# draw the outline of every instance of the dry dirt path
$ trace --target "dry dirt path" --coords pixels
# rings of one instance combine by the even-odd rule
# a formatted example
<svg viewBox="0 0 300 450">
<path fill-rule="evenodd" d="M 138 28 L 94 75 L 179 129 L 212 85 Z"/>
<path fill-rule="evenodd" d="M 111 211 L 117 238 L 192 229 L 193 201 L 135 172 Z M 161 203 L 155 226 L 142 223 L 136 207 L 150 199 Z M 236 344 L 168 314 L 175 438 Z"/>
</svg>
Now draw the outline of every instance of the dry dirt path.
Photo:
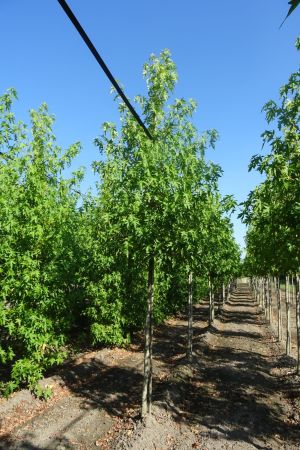
<svg viewBox="0 0 300 450">
<path fill-rule="evenodd" d="M 0 435 L 3 439 L 0 443 L 0 448 L 9 450 L 26 449 L 86 449 L 178 450 L 201 449 L 300 449 L 300 383 L 296 376 L 286 374 L 292 372 L 290 359 L 286 359 L 272 332 L 264 323 L 262 317 L 246 285 L 240 284 L 237 291 L 222 311 L 218 314 L 213 327 L 207 328 L 208 311 L 205 303 L 195 307 L 194 352 L 194 362 L 189 366 L 184 358 L 186 341 L 186 317 L 178 316 L 156 330 L 154 345 L 154 380 L 153 393 L 154 405 L 152 418 L 147 421 L 146 425 L 138 420 L 138 416 L 142 379 L 142 343 L 138 343 L 127 350 L 108 349 L 84 354 L 71 363 L 62 367 L 55 375 L 44 381 L 53 385 L 54 398 L 48 403 L 33 399 L 27 391 L 22 391 L 7 401 L 0 401 Z"/>
<path fill-rule="evenodd" d="M 196 351 L 201 366 L 197 376 L 204 387 L 204 392 L 199 392 L 198 401 L 205 405 L 198 422 L 207 427 L 207 439 L 205 443 L 207 448 L 262 449 L 300 449 L 299 394 L 300 382 L 294 376 L 286 377 L 287 367 L 292 363 L 284 354 L 271 331 L 265 324 L 261 314 L 250 293 L 247 285 L 239 285 L 237 293 L 233 296 L 216 321 L 213 328 L 200 339 Z M 207 388 L 211 382 L 211 397 Z M 198 402 L 194 400 L 195 408 Z M 289 366 L 289 373 L 293 372 Z"/>
</svg>

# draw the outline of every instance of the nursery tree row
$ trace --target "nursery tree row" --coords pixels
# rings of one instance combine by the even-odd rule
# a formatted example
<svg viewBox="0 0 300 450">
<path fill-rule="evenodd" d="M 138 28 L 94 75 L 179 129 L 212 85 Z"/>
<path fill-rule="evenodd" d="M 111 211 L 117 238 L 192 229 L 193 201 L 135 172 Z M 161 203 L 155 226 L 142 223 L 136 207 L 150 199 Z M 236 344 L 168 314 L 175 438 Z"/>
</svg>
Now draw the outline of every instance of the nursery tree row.
<svg viewBox="0 0 300 450">
<path fill-rule="evenodd" d="M 264 181 L 250 193 L 244 205 L 243 218 L 249 227 L 246 238 L 247 252 L 245 263 L 245 269 L 248 274 L 255 277 L 254 286 L 256 292 L 267 312 L 267 318 L 271 320 L 272 299 L 271 290 L 271 278 L 275 284 L 278 319 L 278 335 L 282 341 L 282 314 L 280 281 L 285 282 L 286 288 L 285 292 L 287 329 L 286 340 L 287 355 L 291 352 L 290 295 L 290 281 L 292 277 L 296 286 L 296 313 L 298 348 L 298 373 L 300 373 L 300 289 L 299 281 L 300 267 L 300 133 L 299 125 L 300 109 L 300 70 L 290 76 L 289 80 L 280 90 L 279 102 L 269 101 L 264 107 L 268 124 L 274 124 L 274 128 L 266 130 L 262 136 L 265 153 L 253 156 L 249 168 L 258 170 L 264 177 Z M 296 43 L 296 47 L 300 51 L 300 38 Z"/>
<path fill-rule="evenodd" d="M 39 388 L 38 381 L 48 368 L 63 361 L 75 345 L 127 345 L 135 331 L 145 328 L 145 373 L 143 395 L 143 414 L 150 412 L 152 373 L 151 367 L 153 326 L 179 310 L 189 310 L 189 331 L 187 335 L 187 355 L 192 358 L 192 301 L 201 301 L 211 287 L 211 294 L 224 290 L 239 271 L 239 249 L 234 240 L 230 214 L 236 204 L 231 196 L 222 197 L 217 186 L 222 172 L 219 166 L 206 160 L 206 149 L 215 145 L 218 132 L 211 130 L 199 135 L 192 120 L 196 105 L 192 100 L 172 99 L 178 74 L 167 50 L 157 57 L 152 55 L 143 70 L 148 94 L 134 98 L 153 139 L 147 137 L 118 98 L 121 124 L 103 123 L 103 134 L 94 140 L 101 154 L 93 169 L 100 175 L 95 194 L 80 195 L 80 183 L 84 175 L 82 169 L 66 177 L 66 170 L 80 150 L 78 142 L 64 151 L 57 145 L 52 129 L 54 120 L 44 104 L 38 111 L 30 111 L 31 125 L 27 127 L 16 120 L 11 110 L 16 94 L 12 89 L 1 97 L 0 146 L 0 369 L 2 391 L 7 394 L 22 386 L 28 386 L 38 394 L 48 395 Z M 213 320 L 213 301 L 209 313 Z"/>
</svg>

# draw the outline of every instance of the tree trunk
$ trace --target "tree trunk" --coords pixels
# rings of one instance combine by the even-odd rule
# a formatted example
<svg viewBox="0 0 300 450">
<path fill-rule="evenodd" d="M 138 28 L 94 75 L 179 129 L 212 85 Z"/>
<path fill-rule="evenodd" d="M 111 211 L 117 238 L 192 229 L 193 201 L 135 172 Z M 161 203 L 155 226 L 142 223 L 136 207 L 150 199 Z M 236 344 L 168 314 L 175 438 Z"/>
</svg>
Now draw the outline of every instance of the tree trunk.
<svg viewBox="0 0 300 450">
<path fill-rule="evenodd" d="M 296 283 L 296 315 L 297 335 L 297 375 L 300 375 L 300 276 L 298 275 L 297 274 Z"/>
<path fill-rule="evenodd" d="M 266 320 L 269 324 L 270 323 L 269 312 L 269 288 L 268 277 L 266 277 L 265 282 L 265 287 L 266 303 Z"/>
<path fill-rule="evenodd" d="M 268 295 L 267 282 L 267 278 L 264 278 L 263 284 L 264 294 L 264 316 L 266 321 L 268 321 Z"/>
<path fill-rule="evenodd" d="M 264 299 L 263 282 L 263 278 L 260 278 L 259 285 L 259 293 L 260 291 L 259 298 L 259 302 L 262 309 L 263 311 L 264 309 Z"/>
<path fill-rule="evenodd" d="M 296 298 L 295 287 L 295 282 L 293 274 L 291 277 L 291 297 L 290 302 L 293 306 L 296 302 Z"/>
<path fill-rule="evenodd" d="M 272 282 L 271 277 L 268 277 L 268 311 L 269 322 L 271 325 L 272 321 Z"/>
<path fill-rule="evenodd" d="M 153 310 L 154 288 L 154 256 L 151 256 L 149 260 L 148 269 L 148 289 L 147 308 L 145 328 L 145 338 L 144 361 L 144 377 L 142 399 L 142 417 L 144 417 L 148 414 L 151 414 L 152 381 L 152 343 L 153 325 L 152 320 Z"/>
<path fill-rule="evenodd" d="M 211 282 L 211 278 L 209 276 L 209 325 L 212 325 L 214 321 L 214 302 L 213 287 Z"/>
<path fill-rule="evenodd" d="M 252 289 L 255 302 L 256 304 L 258 301 L 258 289 L 257 278 L 255 277 L 252 282 L 252 287 L 253 285 Z"/>
<path fill-rule="evenodd" d="M 287 321 L 286 330 L 286 354 L 290 356 L 291 350 L 291 335 L 290 306 L 290 300 L 289 281 L 289 276 L 286 276 L 285 292 L 286 300 L 286 323 Z"/>
<path fill-rule="evenodd" d="M 278 321 L 278 341 L 281 342 L 282 340 L 282 319 L 281 302 L 281 298 L 280 281 L 280 277 L 277 277 L 276 280 L 276 287 L 277 303 Z"/>
<path fill-rule="evenodd" d="M 225 300 L 226 302 L 225 293 L 225 285 L 223 282 L 222 287 L 222 298 L 223 308 L 225 305 Z"/>
<path fill-rule="evenodd" d="M 192 361 L 193 353 L 192 345 L 193 337 L 193 276 L 192 272 L 190 272 L 188 280 L 188 340 L 187 353 L 187 357 L 190 363 Z"/>
</svg>

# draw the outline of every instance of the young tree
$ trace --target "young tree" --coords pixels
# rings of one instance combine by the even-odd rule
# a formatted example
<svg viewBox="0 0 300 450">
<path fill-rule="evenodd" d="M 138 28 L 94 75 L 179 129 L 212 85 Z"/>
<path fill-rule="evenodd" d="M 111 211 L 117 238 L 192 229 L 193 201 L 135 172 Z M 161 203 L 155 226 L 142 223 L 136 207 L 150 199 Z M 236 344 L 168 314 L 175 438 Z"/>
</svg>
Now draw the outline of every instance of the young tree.
<svg viewBox="0 0 300 450">
<path fill-rule="evenodd" d="M 0 159 L 0 310 L 0 361 L 9 368 L 11 381 L 1 386 L 8 394 L 20 385 L 26 385 L 34 389 L 44 370 L 63 359 L 62 345 L 70 328 L 75 313 L 74 290 L 72 277 L 77 270 L 74 255 L 76 248 L 73 231 L 77 216 L 76 205 L 78 196 L 72 189 L 81 175 L 74 175 L 69 180 L 62 178 L 62 172 L 79 150 L 79 144 L 74 144 L 64 154 L 56 144 L 52 131 L 53 117 L 48 114 L 46 105 L 41 106 L 40 110 L 30 112 L 31 122 L 31 137 L 24 124 L 16 122 L 10 108 L 16 94 L 12 89 L 1 98 L 0 105 L 1 122 L 0 137 L 1 154 Z"/>
<path fill-rule="evenodd" d="M 204 156 L 206 147 L 214 144 L 217 135 L 214 130 L 199 136 L 190 119 L 195 109 L 195 102 L 178 99 L 168 105 L 178 74 L 167 50 L 158 57 L 152 55 L 144 70 L 149 96 L 136 96 L 137 100 L 154 141 L 149 140 L 139 129 L 137 125 L 122 103 L 120 104 L 121 130 L 111 123 L 104 124 L 104 135 L 95 141 L 107 159 L 94 165 L 100 174 L 98 212 L 98 234 L 102 243 L 105 238 L 108 254 L 113 255 L 108 266 L 117 272 L 119 290 L 124 296 L 120 301 L 121 316 L 129 309 L 137 308 L 145 313 L 145 337 L 144 380 L 142 408 L 142 416 L 151 412 L 152 373 L 152 343 L 153 315 L 162 310 L 166 298 L 158 295 L 164 279 L 167 284 L 175 281 L 174 270 L 176 265 L 189 281 L 189 354 L 192 350 L 192 272 L 197 269 L 200 254 L 204 258 L 201 244 L 208 232 L 202 220 L 206 213 L 207 200 L 214 192 L 219 174 L 218 166 L 206 163 Z M 96 320 L 92 326 L 95 331 L 101 324 L 101 303 L 97 298 L 87 313 Z M 140 293 L 138 300 L 133 292 L 144 282 L 148 284 L 147 295 Z M 99 293 L 106 277 L 105 270 L 97 283 Z"/>
<path fill-rule="evenodd" d="M 251 262 L 252 272 L 261 276 L 273 275 L 279 277 L 281 273 L 286 275 L 286 290 L 285 297 L 286 301 L 287 321 L 286 352 L 290 353 L 291 340 L 290 331 L 290 300 L 289 277 L 294 274 L 299 274 L 300 268 L 300 255 L 299 251 L 300 241 L 299 227 L 300 219 L 300 185 L 299 181 L 300 167 L 300 138 L 299 127 L 300 105 L 300 74 L 299 70 L 290 76 L 288 83 L 280 89 L 280 102 L 269 101 L 263 108 L 266 113 L 266 118 L 268 123 L 276 122 L 277 129 L 266 130 L 262 135 L 264 145 L 271 149 L 267 155 L 255 155 L 252 159 L 249 167 L 256 170 L 265 175 L 265 179 L 249 196 L 244 205 L 244 211 L 242 216 L 249 227 L 247 234 L 247 260 Z M 280 298 L 278 295 L 278 321 L 281 322 Z M 300 39 L 296 43 L 296 47 L 300 51 Z M 278 325 L 278 335 L 281 336 L 280 325 Z"/>
</svg>

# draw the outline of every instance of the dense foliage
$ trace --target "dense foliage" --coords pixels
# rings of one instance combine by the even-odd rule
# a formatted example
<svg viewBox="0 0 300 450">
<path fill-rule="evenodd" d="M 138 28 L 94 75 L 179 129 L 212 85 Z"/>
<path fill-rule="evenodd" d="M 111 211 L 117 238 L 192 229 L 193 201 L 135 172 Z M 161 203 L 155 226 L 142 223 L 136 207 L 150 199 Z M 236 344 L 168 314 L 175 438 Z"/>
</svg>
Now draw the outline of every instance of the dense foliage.
<svg viewBox="0 0 300 450">
<path fill-rule="evenodd" d="M 218 180 L 221 175 L 221 168 L 205 159 L 206 148 L 215 144 L 217 134 L 215 129 L 199 135 L 191 120 L 196 104 L 181 98 L 170 102 L 177 78 L 176 68 L 168 52 L 164 50 L 159 57 L 152 55 L 144 70 L 148 93 L 135 99 L 141 109 L 153 141 L 145 136 L 123 104 L 119 104 L 121 127 L 108 123 L 103 124 L 103 134 L 94 141 L 103 155 L 93 168 L 99 173 L 98 194 L 81 197 L 78 188 L 83 175 L 81 170 L 66 179 L 64 173 L 81 147 L 77 143 L 63 152 L 56 144 L 52 131 L 53 119 L 44 104 L 38 111 L 30 111 L 31 129 L 16 120 L 10 109 L 16 94 L 12 89 L 1 97 L 0 163 L 0 347 L 1 373 L 3 377 L 2 390 L 7 393 L 24 384 L 40 393 L 37 383 L 47 368 L 62 361 L 71 345 L 83 336 L 86 342 L 96 345 L 124 345 L 130 341 L 133 331 L 143 329 L 147 304 L 147 281 L 152 267 L 155 275 L 153 318 L 157 324 L 171 314 L 186 307 L 189 273 L 194 273 L 194 297 L 198 302 L 207 292 L 208 282 L 211 278 L 216 289 L 227 283 L 239 272 L 239 250 L 235 242 L 229 217 L 235 203 L 231 197 L 222 198 L 218 190 Z"/>
<path fill-rule="evenodd" d="M 143 322 L 146 304 L 146 285 L 149 257 L 154 256 L 156 261 L 157 282 L 156 287 L 159 301 L 155 302 L 154 316 L 158 321 L 182 306 L 186 301 L 187 272 L 192 269 L 202 278 L 211 270 L 211 264 L 219 267 L 215 269 L 228 279 L 233 275 L 229 265 L 239 253 L 232 239 L 232 230 L 229 221 L 222 214 L 231 207 L 229 200 L 222 202 L 217 190 L 217 182 L 221 168 L 205 161 L 205 147 L 214 144 L 217 135 L 213 129 L 200 137 L 190 120 L 195 108 L 194 102 L 181 99 L 167 106 L 167 101 L 173 91 L 177 76 L 174 65 L 167 51 L 157 57 L 153 56 L 143 69 L 148 88 L 148 98 L 139 95 L 136 99 L 141 108 L 154 141 L 150 141 L 144 134 L 139 132 L 138 126 L 121 102 L 120 109 L 122 127 L 119 133 L 114 124 L 106 123 L 103 127 L 104 134 L 95 142 L 107 158 L 95 164 L 101 178 L 98 202 L 94 212 L 96 216 L 94 220 L 97 246 L 96 255 L 106 253 L 106 271 L 97 263 L 91 271 L 95 273 L 100 269 L 93 284 L 94 301 L 88 312 L 95 320 L 92 330 L 95 342 L 103 340 L 103 300 L 99 294 L 111 299 L 110 290 L 114 290 L 114 301 L 110 309 L 116 308 L 117 322 L 113 311 L 109 312 L 107 327 L 111 321 L 120 330 L 139 328 Z M 116 343 L 120 343 L 121 335 L 115 328 Z M 222 244 L 228 245 L 231 251 L 227 252 Z M 223 251 L 224 261 L 220 256 Z"/>
<path fill-rule="evenodd" d="M 8 393 L 23 382 L 33 388 L 45 368 L 62 361 L 63 355 L 61 348 L 65 341 L 66 332 L 71 328 L 77 314 L 77 295 L 74 281 L 79 263 L 75 236 L 77 195 L 72 189 L 80 180 L 80 173 L 75 174 L 69 179 L 63 179 L 62 172 L 79 150 L 79 145 L 75 144 L 63 153 L 57 145 L 51 131 L 53 119 L 48 113 L 45 104 L 37 111 L 31 111 L 31 136 L 23 124 L 16 122 L 10 109 L 15 93 L 12 89 L 2 97 L 0 105 L 1 122 L 0 139 L 1 150 L 0 175 L 0 309 L 1 340 L 0 359 L 2 364 L 11 364 L 11 382 L 7 385 Z"/>
<path fill-rule="evenodd" d="M 255 169 L 265 176 L 265 180 L 251 192 L 244 206 L 243 218 L 249 226 L 247 237 L 247 253 L 246 264 L 250 273 L 259 274 L 299 273 L 300 265 L 299 253 L 300 241 L 300 140 L 299 126 L 300 105 L 300 70 L 290 76 L 288 83 L 281 88 L 279 104 L 271 100 L 262 108 L 266 113 L 267 123 L 276 122 L 277 129 L 266 130 L 262 135 L 264 144 L 270 152 L 264 155 L 254 155 L 251 161 L 250 169 Z M 298 39 L 296 48 L 300 49 L 300 40 Z"/>
<path fill-rule="evenodd" d="M 291 354 L 291 304 L 290 285 L 292 281 L 292 293 L 294 288 L 294 282 L 296 278 L 296 319 L 298 355 L 297 362 L 297 373 L 300 374 L 300 254 L 299 250 L 300 246 L 300 130 L 299 126 L 300 112 L 300 70 L 298 69 L 280 90 L 280 102 L 269 101 L 263 108 L 268 123 L 276 122 L 276 129 L 266 130 L 263 134 L 263 143 L 267 148 L 268 154 L 253 156 L 250 165 L 250 169 L 255 169 L 264 175 L 264 181 L 252 191 L 244 205 L 242 216 L 245 222 L 249 225 L 246 238 L 247 250 L 244 267 L 247 274 L 253 276 L 252 282 L 255 294 L 265 312 L 267 321 L 271 323 L 273 318 L 272 311 L 272 290 L 276 292 L 278 338 L 280 342 L 283 338 L 282 327 L 282 313 L 280 280 L 285 281 L 286 335 L 285 339 L 287 356 Z M 296 43 L 296 47 L 300 51 L 300 38 Z"/>
</svg>

